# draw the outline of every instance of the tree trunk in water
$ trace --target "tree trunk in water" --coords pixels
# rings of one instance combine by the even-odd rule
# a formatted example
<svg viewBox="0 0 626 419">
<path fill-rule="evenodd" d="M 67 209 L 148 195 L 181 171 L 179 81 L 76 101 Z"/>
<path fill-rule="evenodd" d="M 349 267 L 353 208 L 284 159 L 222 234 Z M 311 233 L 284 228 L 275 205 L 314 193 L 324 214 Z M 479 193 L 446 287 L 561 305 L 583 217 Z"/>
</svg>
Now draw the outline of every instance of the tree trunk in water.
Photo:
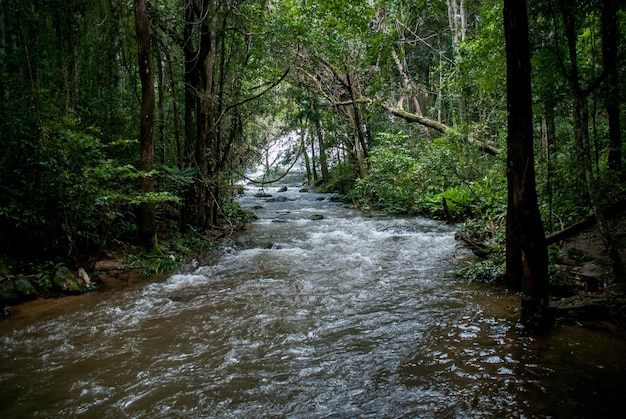
<svg viewBox="0 0 626 419">
<path fill-rule="evenodd" d="M 526 0 L 504 0 L 504 21 L 506 44 L 507 69 L 508 153 L 507 177 L 509 188 L 508 196 L 509 200 L 507 215 L 507 278 L 519 278 L 521 274 L 523 296 L 521 319 L 523 323 L 533 327 L 540 327 L 546 324 L 548 319 L 548 258 L 544 232 L 537 202 L 534 162 L 532 111 L 530 51 L 528 37 Z"/>
<path fill-rule="evenodd" d="M 155 104 L 154 81 L 150 50 L 150 28 L 146 0 L 134 0 L 139 68 L 142 90 L 140 133 L 140 147 L 141 153 L 140 168 L 144 175 L 141 179 L 141 192 L 148 193 L 155 191 L 150 173 L 153 169 L 154 149 L 154 120 Z M 155 206 L 154 202 L 142 202 L 139 207 L 138 226 L 141 246 L 147 255 L 158 255 L 162 253 L 158 245 L 156 231 Z"/>
</svg>

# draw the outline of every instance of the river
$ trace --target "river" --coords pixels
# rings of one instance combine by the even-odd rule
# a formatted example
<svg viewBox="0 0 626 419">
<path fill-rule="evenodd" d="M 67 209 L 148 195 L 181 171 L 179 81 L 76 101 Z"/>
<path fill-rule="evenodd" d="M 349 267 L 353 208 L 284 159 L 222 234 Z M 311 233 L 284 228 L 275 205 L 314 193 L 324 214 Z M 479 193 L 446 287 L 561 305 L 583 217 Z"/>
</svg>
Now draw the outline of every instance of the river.
<svg viewBox="0 0 626 419">
<path fill-rule="evenodd" d="M 263 417 L 322 418 L 622 417 L 626 407 L 626 340 L 607 330 L 592 330 L 562 319 L 547 336 L 530 337 L 516 326 L 518 298 L 487 287 L 460 283 L 452 273 L 466 252 L 456 246 L 454 228 L 428 219 L 365 215 L 329 200 L 329 195 L 269 188 L 270 197 L 256 197 L 256 190 L 248 190 L 241 200 L 242 206 L 255 209 L 259 219 L 208 262 L 192 264 L 172 275 L 58 300 L 36 301 L 18 307 L 14 316 L 0 320 L 0 417 L 29 417 L 210 417 L 246 418 Z"/>
</svg>

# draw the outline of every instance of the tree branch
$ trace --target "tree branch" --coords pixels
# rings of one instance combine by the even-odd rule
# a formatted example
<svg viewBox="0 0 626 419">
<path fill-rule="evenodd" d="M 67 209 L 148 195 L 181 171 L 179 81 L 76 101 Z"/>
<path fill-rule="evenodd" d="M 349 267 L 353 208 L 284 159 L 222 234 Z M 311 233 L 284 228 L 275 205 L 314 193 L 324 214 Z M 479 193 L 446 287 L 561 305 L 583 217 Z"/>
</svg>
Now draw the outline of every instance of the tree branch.
<svg viewBox="0 0 626 419">
<path fill-rule="evenodd" d="M 386 104 L 382 104 L 382 107 L 394 115 L 412 123 L 417 123 L 440 132 L 444 134 L 453 130 L 453 128 L 434 120 L 390 106 Z M 502 150 L 495 147 L 476 140 L 468 139 L 468 142 L 478 147 L 481 151 L 494 156 L 502 153 Z"/>
</svg>

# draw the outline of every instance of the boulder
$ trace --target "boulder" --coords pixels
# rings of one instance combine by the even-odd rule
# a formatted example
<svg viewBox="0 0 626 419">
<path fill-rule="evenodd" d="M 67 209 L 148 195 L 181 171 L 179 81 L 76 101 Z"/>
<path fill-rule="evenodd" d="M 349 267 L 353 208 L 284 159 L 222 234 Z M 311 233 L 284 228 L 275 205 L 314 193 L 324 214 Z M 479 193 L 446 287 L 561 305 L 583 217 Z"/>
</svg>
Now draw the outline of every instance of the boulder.
<svg viewBox="0 0 626 419">
<path fill-rule="evenodd" d="M 315 221 L 324 219 L 324 216 L 320 214 L 315 214 L 311 216 L 310 219 L 311 220 Z"/>
<path fill-rule="evenodd" d="M 5 279 L 0 281 L 0 305 L 9 305 L 19 303 L 20 299 L 15 288 L 14 281 L 11 279 Z"/>
<path fill-rule="evenodd" d="M 288 187 L 287 186 L 283 186 L 279 189 L 278 190 L 279 194 L 281 192 L 286 192 L 288 191 Z"/>
<path fill-rule="evenodd" d="M 82 278 L 77 275 L 73 273 L 68 269 L 64 267 L 59 267 L 55 273 L 52 280 L 52 285 L 54 289 L 63 293 L 71 294 L 82 293 L 87 291 L 86 286 Z"/>
<path fill-rule="evenodd" d="M 27 279 L 23 277 L 17 277 L 14 281 L 15 290 L 22 299 L 33 299 L 37 297 L 37 291 L 31 282 Z"/>
</svg>

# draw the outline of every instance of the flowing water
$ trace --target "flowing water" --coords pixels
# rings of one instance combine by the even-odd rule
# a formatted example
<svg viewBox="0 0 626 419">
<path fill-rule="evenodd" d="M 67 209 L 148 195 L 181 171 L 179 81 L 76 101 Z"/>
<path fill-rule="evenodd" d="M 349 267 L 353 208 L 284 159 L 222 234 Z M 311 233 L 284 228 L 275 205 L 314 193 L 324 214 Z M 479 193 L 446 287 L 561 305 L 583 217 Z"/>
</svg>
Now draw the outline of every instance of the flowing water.
<svg viewBox="0 0 626 419">
<path fill-rule="evenodd" d="M 57 300 L 38 301 L 18 307 L 14 316 L 0 321 L 0 417 L 236 417 L 291 417 L 295 418 L 356 417 L 384 418 L 409 417 L 620 417 L 626 406 L 622 396 L 626 388 L 626 341 L 614 334 L 562 322 L 548 335 L 537 339 L 524 335 L 515 325 L 517 297 L 457 282 L 452 274 L 464 252 L 456 247 L 453 228 L 426 219 L 366 216 L 328 200 L 329 196 L 292 190 L 280 193 L 270 188 L 271 198 L 256 197 L 250 190 L 240 199 L 243 206 L 256 209 L 260 219 L 209 263 L 199 263 L 169 277 Z"/>
</svg>

